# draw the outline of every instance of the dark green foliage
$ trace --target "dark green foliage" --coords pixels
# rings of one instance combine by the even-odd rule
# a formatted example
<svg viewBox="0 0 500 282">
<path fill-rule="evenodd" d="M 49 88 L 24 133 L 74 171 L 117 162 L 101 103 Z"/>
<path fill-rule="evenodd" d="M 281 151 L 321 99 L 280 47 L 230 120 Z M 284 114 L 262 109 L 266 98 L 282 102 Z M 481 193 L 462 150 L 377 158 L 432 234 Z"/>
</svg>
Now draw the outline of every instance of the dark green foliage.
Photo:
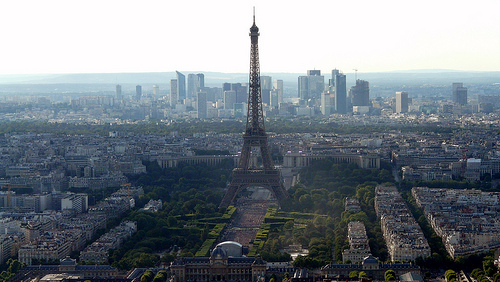
<svg viewBox="0 0 500 282">
<path fill-rule="evenodd" d="M 226 225 L 225 223 L 219 223 L 221 224 L 217 224 L 210 232 L 209 231 L 208 238 L 213 239 L 217 239 L 220 235 L 224 229 Z"/>
<path fill-rule="evenodd" d="M 155 275 L 154 274 L 151 270 L 146 270 L 143 275 L 142 275 L 140 280 L 142 281 L 140 282 L 151 282 L 153 279 Z"/>
<path fill-rule="evenodd" d="M 325 265 L 323 261 L 313 258 L 310 256 L 299 256 L 293 261 L 293 265 L 294 267 L 303 268 L 307 268 L 311 269 L 315 268 L 319 268 Z"/>
<path fill-rule="evenodd" d="M 137 202 L 137 207 L 141 207 L 151 199 L 160 199 L 164 202 L 163 209 L 156 213 L 133 210 L 126 216 L 126 220 L 138 221 L 138 231 L 118 249 L 110 251 L 110 263 L 121 269 L 130 269 L 134 267 L 151 267 L 157 264 L 160 258 L 156 253 L 167 250 L 172 250 L 173 245 L 181 248 L 181 256 L 192 256 L 197 252 L 208 237 L 211 229 L 215 228 L 217 234 L 212 234 L 213 239 L 218 237 L 225 224 L 215 225 L 221 221 L 228 221 L 235 211 L 233 207 L 220 211 L 217 207 L 221 199 L 221 190 L 227 183 L 213 180 L 228 176 L 231 170 L 218 167 L 210 167 L 205 165 L 189 166 L 180 166 L 176 168 L 162 169 L 158 167 L 156 163 L 146 163 L 148 174 L 137 176 L 133 179 L 136 183 L 144 188 L 145 193 Z M 214 219 L 215 223 L 209 219 Z"/>
<path fill-rule="evenodd" d="M 216 239 L 206 239 L 205 241 L 198 251 L 196 252 L 195 256 L 198 257 L 206 257 L 210 255 L 210 250 L 216 241 Z"/>
<path fill-rule="evenodd" d="M 444 245 L 441 239 L 434 231 L 430 225 L 427 221 L 425 216 L 422 211 L 417 205 L 414 198 L 412 196 L 410 191 L 406 191 L 401 193 L 402 197 L 404 198 L 408 205 L 409 210 L 410 210 L 417 222 L 421 228 L 431 248 L 432 253 L 430 257 L 426 258 L 419 258 L 416 262 L 418 265 L 426 267 L 432 267 L 437 264 L 442 265 L 443 263 L 448 266 L 451 266 L 453 263 L 451 258 L 448 254 Z"/>
<path fill-rule="evenodd" d="M 349 273 L 349 277 L 351 278 L 355 278 L 359 277 L 359 271 L 352 271 Z"/>
<path fill-rule="evenodd" d="M 387 270 L 385 273 L 385 281 L 392 281 L 396 280 L 396 275 L 394 271 L 395 270 Z"/>
<path fill-rule="evenodd" d="M 293 239 L 290 243 L 301 244 L 309 243 L 310 250 L 308 257 L 313 259 L 301 259 L 300 263 L 308 262 L 311 266 L 318 261 L 325 263 L 332 261 L 332 246 L 335 255 L 333 261 L 341 262 L 342 258 L 342 251 L 349 247 L 347 239 L 347 224 L 351 221 L 361 221 L 365 223 L 372 253 L 384 261 L 387 253 L 383 239 L 379 221 L 374 210 L 374 190 L 377 184 L 387 182 L 392 183 L 393 179 L 389 170 L 385 169 L 360 169 L 356 164 L 336 164 L 326 158 L 315 162 L 301 174 L 301 184 L 289 189 L 290 197 L 282 206 L 283 210 L 290 211 L 285 215 L 282 211 L 278 214 L 284 220 L 290 221 L 287 217 L 294 218 Z M 312 214 L 325 214 L 330 216 L 320 219 L 300 219 L 307 226 L 303 229 L 295 228 L 298 218 L 293 215 L 291 211 Z M 359 199 L 362 211 L 358 213 L 344 212 L 344 201 L 345 197 L 354 197 Z M 290 232 L 284 230 L 286 241 Z"/>
<path fill-rule="evenodd" d="M 483 270 L 478 268 L 474 269 L 471 273 L 471 277 L 475 279 L 478 279 L 476 278 L 480 275 L 484 275 L 485 274 Z"/>
<path fill-rule="evenodd" d="M 485 256 L 482 263 L 483 265 L 483 269 L 486 276 L 491 277 L 497 272 L 497 268 L 494 264 L 494 258 L 491 256 Z"/>
<path fill-rule="evenodd" d="M 6 281 L 8 280 L 16 274 L 19 270 L 25 266 L 23 263 L 21 263 L 16 259 L 9 258 L 6 263 L 2 265 L 2 269 L 5 269 L 4 267 L 6 267 L 6 269 L 0 273 L 0 281 Z"/>
<path fill-rule="evenodd" d="M 301 174 L 301 181 L 304 185 L 294 187 L 288 191 L 291 197 L 290 201 L 284 204 L 283 208 L 290 211 L 313 212 L 324 214 L 332 214 L 339 217 L 343 209 L 343 200 L 347 197 L 352 197 L 357 193 L 356 186 L 368 182 L 381 183 L 394 181 L 392 175 L 389 170 L 381 169 L 360 169 L 356 164 L 336 164 L 332 161 L 327 159 L 322 159 L 314 162 L 305 172 Z"/>
<path fill-rule="evenodd" d="M 8 132 L 17 132 L 22 133 L 31 132 L 35 133 L 74 134 L 97 134 L 103 136 L 107 135 L 111 131 L 132 132 L 135 134 L 151 134 L 166 135 L 172 132 L 177 132 L 181 134 L 188 134 L 208 132 L 227 133 L 239 133 L 244 131 L 245 123 L 241 120 L 223 120 L 219 119 L 205 120 L 191 119 L 193 120 L 181 120 L 169 121 L 168 124 L 155 121 L 123 124 L 99 124 L 83 123 L 79 124 L 65 123 L 50 123 L 42 121 L 31 121 L 27 120 L 17 121 L 5 121 L 0 123 L 0 134 Z M 393 125 L 346 125 L 329 122 L 325 122 L 323 118 L 306 117 L 294 118 L 294 119 L 278 117 L 266 120 L 266 128 L 268 132 L 283 133 L 327 133 L 334 132 L 338 134 L 381 132 L 387 132 L 393 130 L 397 130 L 403 132 L 423 132 L 450 133 L 455 129 L 452 127 L 432 126 L 415 124 Z"/>
<path fill-rule="evenodd" d="M 281 252 L 273 253 L 275 252 L 262 251 L 260 254 L 262 259 L 266 261 L 275 262 L 287 262 L 292 261 L 292 259 L 291 255 L 285 252 Z"/>
<path fill-rule="evenodd" d="M 445 272 L 445 277 L 449 282 L 452 279 L 456 280 L 457 279 L 457 275 L 455 271 L 450 269 Z"/>
<path fill-rule="evenodd" d="M 153 282 L 165 282 L 167 278 L 168 275 L 167 274 L 165 270 L 162 270 L 158 271 L 158 272 L 153 279 Z"/>
</svg>

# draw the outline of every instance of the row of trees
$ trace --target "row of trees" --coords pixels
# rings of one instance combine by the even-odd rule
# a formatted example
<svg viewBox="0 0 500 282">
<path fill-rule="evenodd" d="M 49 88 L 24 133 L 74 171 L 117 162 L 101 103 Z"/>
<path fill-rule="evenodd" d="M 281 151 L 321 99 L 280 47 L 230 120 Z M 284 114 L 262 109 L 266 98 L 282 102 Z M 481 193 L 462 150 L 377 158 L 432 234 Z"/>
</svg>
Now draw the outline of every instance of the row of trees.
<svg viewBox="0 0 500 282">
<path fill-rule="evenodd" d="M 121 131 L 132 132 L 138 134 L 153 134 L 166 135 L 172 132 L 177 132 L 183 134 L 190 134 L 204 132 L 231 133 L 240 133 L 244 131 L 245 127 L 244 119 L 234 120 L 223 120 L 216 118 L 212 120 L 202 120 L 196 119 L 169 121 L 168 123 L 157 121 L 142 122 L 135 124 L 91 124 L 49 123 L 45 121 L 31 121 L 27 120 L 17 121 L 6 121 L 0 123 L 0 134 L 5 133 L 18 132 L 23 133 L 28 132 L 39 133 L 70 134 L 92 134 L 107 135 L 109 131 Z M 332 122 L 324 122 L 324 119 L 316 117 L 301 117 L 292 119 L 276 117 L 266 119 L 266 127 L 269 132 L 282 133 L 327 133 L 334 132 L 338 134 L 385 132 L 392 130 L 407 132 L 427 132 L 450 133 L 457 128 L 448 127 L 413 125 L 349 125 L 339 124 Z"/>
<path fill-rule="evenodd" d="M 500 282 L 500 274 L 498 270 L 497 266 L 494 265 L 494 252 L 490 250 L 490 253 L 483 258 L 482 263 L 482 268 L 475 268 L 471 273 L 471 277 L 475 279 L 479 282 Z"/>
</svg>

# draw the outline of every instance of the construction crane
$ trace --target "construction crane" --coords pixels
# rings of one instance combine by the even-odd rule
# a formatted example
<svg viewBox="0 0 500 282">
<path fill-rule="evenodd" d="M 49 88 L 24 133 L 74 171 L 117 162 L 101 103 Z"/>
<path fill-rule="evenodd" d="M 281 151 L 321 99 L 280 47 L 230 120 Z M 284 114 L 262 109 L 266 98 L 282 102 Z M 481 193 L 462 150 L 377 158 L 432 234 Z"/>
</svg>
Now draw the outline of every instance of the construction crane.
<svg viewBox="0 0 500 282">
<path fill-rule="evenodd" d="M 21 189 L 31 189 L 33 188 L 29 186 L 11 185 L 10 183 L 6 186 L 2 186 L 1 189 L 5 189 L 6 188 L 8 189 L 7 200 L 7 207 L 11 207 L 11 190 L 12 188 L 16 189 L 20 188 Z"/>
</svg>

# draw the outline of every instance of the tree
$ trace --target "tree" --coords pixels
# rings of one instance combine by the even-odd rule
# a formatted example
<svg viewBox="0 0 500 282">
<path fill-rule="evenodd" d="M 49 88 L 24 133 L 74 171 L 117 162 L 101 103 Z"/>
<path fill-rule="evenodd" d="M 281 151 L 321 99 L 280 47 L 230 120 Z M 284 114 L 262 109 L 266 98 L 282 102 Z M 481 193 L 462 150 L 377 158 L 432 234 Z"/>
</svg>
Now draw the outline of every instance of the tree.
<svg viewBox="0 0 500 282">
<path fill-rule="evenodd" d="M 141 282 L 151 282 L 153 279 L 155 275 L 154 274 L 151 270 L 146 270 L 142 276 L 141 277 Z"/>
<path fill-rule="evenodd" d="M 354 278 L 359 277 L 359 271 L 351 271 L 349 274 L 349 278 Z"/>
<path fill-rule="evenodd" d="M 385 281 L 390 281 L 395 280 L 395 278 L 396 274 L 395 274 L 394 270 L 390 269 L 385 272 Z"/>
<path fill-rule="evenodd" d="M 486 275 L 490 277 L 494 275 L 495 272 L 496 274 L 496 266 L 494 265 L 494 261 L 493 257 L 489 256 L 485 256 L 483 260 L 483 269 Z"/>
<path fill-rule="evenodd" d="M 158 272 L 155 277 L 154 276 L 153 282 L 162 282 L 166 281 L 166 278 L 164 274 L 160 272 Z"/>
<path fill-rule="evenodd" d="M 474 269 L 471 273 L 471 277 L 475 279 L 478 279 L 476 278 L 480 275 L 484 275 L 484 271 L 481 269 L 478 268 Z"/>
<path fill-rule="evenodd" d="M 446 280 L 450 282 L 453 279 L 455 279 L 456 281 L 457 277 L 456 272 L 452 270 L 448 270 L 445 272 L 445 276 Z"/>
<path fill-rule="evenodd" d="M 13 273 L 17 273 L 21 267 L 22 266 L 20 262 L 16 259 L 17 260 L 12 260 L 8 267 L 7 271 Z"/>
<path fill-rule="evenodd" d="M 358 276 L 359 278 L 363 278 L 367 277 L 367 273 L 363 271 L 359 272 Z"/>
</svg>

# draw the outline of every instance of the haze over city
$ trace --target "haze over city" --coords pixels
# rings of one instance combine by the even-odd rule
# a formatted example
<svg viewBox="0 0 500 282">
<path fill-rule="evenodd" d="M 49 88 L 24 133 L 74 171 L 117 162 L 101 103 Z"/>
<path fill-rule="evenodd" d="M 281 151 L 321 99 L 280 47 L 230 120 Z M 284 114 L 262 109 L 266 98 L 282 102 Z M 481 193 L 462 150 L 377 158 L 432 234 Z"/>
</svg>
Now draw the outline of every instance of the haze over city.
<svg viewBox="0 0 500 282">
<path fill-rule="evenodd" d="M 0 74 L 75 73 L 130 72 L 160 72 L 177 70 L 232 72 L 245 73 L 248 69 L 248 45 L 247 20 L 252 14 L 252 7 L 256 6 L 256 17 L 262 30 L 260 41 L 261 71 L 302 73 L 305 69 L 318 69 L 327 71 L 335 67 L 348 72 L 358 68 L 360 72 L 374 72 L 427 69 L 446 69 L 476 71 L 496 71 L 500 62 L 498 48 L 500 44 L 500 26 L 497 21 L 498 1 L 490 0 L 475 1 L 473 5 L 465 1 L 311 1 L 305 2 L 283 1 L 116 1 L 23 1 L 2 1 L 0 8 L 4 13 L 1 18 L 3 44 L 0 48 Z"/>
</svg>

